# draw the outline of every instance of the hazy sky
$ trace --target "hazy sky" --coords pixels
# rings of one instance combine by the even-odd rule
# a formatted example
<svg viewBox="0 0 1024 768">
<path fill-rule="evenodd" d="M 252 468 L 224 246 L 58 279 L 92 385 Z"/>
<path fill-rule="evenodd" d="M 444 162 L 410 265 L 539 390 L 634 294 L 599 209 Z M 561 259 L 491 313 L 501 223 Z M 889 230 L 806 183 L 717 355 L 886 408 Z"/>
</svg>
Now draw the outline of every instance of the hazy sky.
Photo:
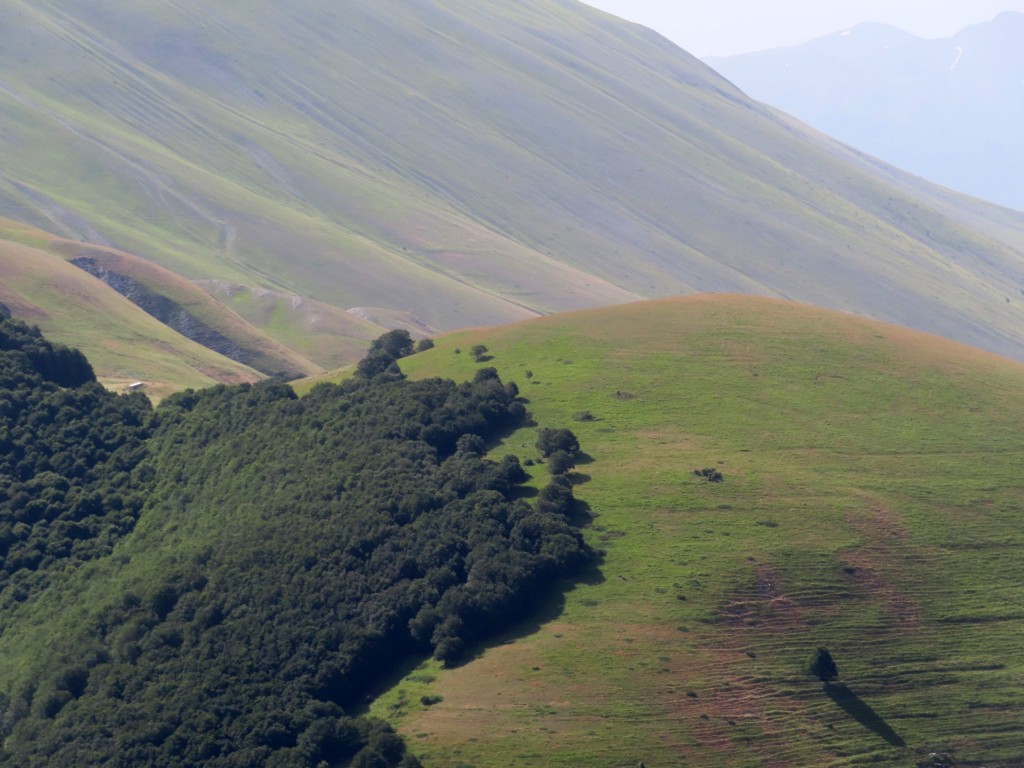
<svg viewBox="0 0 1024 768">
<path fill-rule="evenodd" d="M 925 38 L 948 37 L 968 25 L 990 20 L 1002 11 L 1024 12 L 1024 0 L 776 0 L 772 3 L 753 0 L 583 0 L 590 5 L 656 30 L 696 56 L 726 55 L 798 44 L 867 21 L 886 23 Z"/>
</svg>

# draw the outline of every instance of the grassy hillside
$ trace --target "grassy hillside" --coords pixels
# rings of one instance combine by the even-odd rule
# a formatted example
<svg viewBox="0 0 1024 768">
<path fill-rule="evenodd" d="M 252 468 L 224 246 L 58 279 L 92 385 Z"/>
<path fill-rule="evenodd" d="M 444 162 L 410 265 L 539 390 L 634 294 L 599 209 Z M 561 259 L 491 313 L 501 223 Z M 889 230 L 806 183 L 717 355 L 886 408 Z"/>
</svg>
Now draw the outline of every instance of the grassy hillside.
<svg viewBox="0 0 1024 768">
<path fill-rule="evenodd" d="M 570 314 L 500 328 L 456 333 L 439 339 L 436 348 L 401 362 L 408 374 L 465 377 L 478 367 L 467 351 L 483 343 L 502 378 L 518 382 L 538 423 L 573 428 L 592 461 L 578 465 L 576 495 L 590 506 L 589 542 L 607 553 L 598 575 L 541 608 L 541 624 L 516 631 L 460 669 L 444 670 L 428 664 L 408 674 L 377 700 L 372 710 L 395 721 L 429 768 L 468 766 L 689 765 L 713 766 L 1018 765 L 1024 757 L 1020 585 L 1024 581 L 1020 425 L 1024 416 L 1024 368 L 1001 358 L 897 327 L 775 300 L 708 295 Z M 804 671 L 818 646 L 828 646 L 838 663 L 842 685 L 826 688 Z M 499 450 L 534 456 L 535 428 L 509 435 Z M 709 483 L 692 473 L 707 466 L 722 471 L 724 483 Z M 444 698 L 429 708 L 419 702 L 424 694 Z M 539 464 L 530 470 L 541 484 L 547 471 Z"/>
<path fill-rule="evenodd" d="M 210 294 L 246 320 L 286 347 L 330 370 L 363 358 L 371 341 L 392 328 L 404 327 L 420 337 L 434 333 L 432 329 L 417 322 L 410 316 L 400 312 L 376 312 L 362 307 L 346 311 L 326 303 L 289 294 L 219 281 L 208 281 L 201 284 Z"/>
<path fill-rule="evenodd" d="M 56 251 L 52 237 L 38 230 L 0 222 L 0 299 L 18 318 L 38 326 L 54 339 L 85 351 L 103 384 L 113 389 L 121 389 L 136 381 L 145 382 L 149 395 L 158 399 L 184 387 L 206 387 L 218 383 L 238 383 L 262 378 L 259 372 L 228 359 L 180 335 L 150 316 L 95 278 L 64 260 Z"/>
<path fill-rule="evenodd" d="M 1 136 L 0 212 L 64 234 L 140 254 L 189 279 L 224 282 L 349 310 L 358 306 L 411 313 L 416 323 L 442 329 L 515 321 L 542 313 L 699 291 L 736 291 L 797 299 L 911 325 L 1006 354 L 1024 357 L 1024 306 L 1005 287 L 1020 282 L 1024 217 L 951 197 L 919 183 L 893 182 L 892 172 L 753 102 L 699 62 L 652 33 L 574 2 L 474 0 L 250 4 L 118 0 L 53 2 L 0 2 L 0 111 L 7 129 Z M 294 329 L 254 310 L 274 337 L 287 343 Z"/>
</svg>

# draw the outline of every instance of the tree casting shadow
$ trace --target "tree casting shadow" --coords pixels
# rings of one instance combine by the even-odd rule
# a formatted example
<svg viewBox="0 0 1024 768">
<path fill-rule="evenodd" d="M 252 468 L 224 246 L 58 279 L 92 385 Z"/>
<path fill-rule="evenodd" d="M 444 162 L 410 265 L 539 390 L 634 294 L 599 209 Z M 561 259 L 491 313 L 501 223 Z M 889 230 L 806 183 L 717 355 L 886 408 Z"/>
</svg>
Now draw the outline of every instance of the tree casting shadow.
<svg viewBox="0 0 1024 768">
<path fill-rule="evenodd" d="M 891 745 L 897 747 L 905 747 L 906 743 L 881 716 L 844 684 L 835 684 L 825 683 L 823 687 L 826 694 L 832 700 L 845 712 L 862 725 L 882 738 Z"/>
</svg>

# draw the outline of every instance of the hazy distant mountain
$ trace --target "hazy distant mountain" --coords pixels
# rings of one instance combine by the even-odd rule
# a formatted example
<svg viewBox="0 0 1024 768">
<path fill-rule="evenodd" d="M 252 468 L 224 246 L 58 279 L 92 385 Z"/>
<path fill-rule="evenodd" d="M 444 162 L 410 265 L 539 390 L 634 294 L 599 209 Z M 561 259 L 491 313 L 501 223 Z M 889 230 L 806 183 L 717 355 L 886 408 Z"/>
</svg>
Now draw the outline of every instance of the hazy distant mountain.
<svg viewBox="0 0 1024 768">
<path fill-rule="evenodd" d="M 1024 14 L 1007 11 L 990 22 L 968 27 L 950 39 L 925 40 L 885 25 L 866 24 L 795 47 L 705 60 L 752 97 L 784 110 L 828 134 L 923 177 L 958 190 L 1019 209 L 1024 209 L 1024 52 Z"/>
<path fill-rule="evenodd" d="M 338 364 L 327 338 L 333 333 L 350 348 L 365 345 L 366 317 L 432 331 L 506 322 L 555 311 L 701 291 L 726 291 L 786 297 L 894 321 L 1024 359 L 1024 216 L 941 190 L 867 158 L 746 97 L 708 67 L 653 32 L 568 0 L 306 0 L 229 3 L 171 0 L 0 0 L 0 213 L 75 240 L 108 245 L 148 259 L 196 283 L 246 322 L 320 366 Z M 307 344 L 310 328 L 319 329 L 323 343 Z"/>
</svg>

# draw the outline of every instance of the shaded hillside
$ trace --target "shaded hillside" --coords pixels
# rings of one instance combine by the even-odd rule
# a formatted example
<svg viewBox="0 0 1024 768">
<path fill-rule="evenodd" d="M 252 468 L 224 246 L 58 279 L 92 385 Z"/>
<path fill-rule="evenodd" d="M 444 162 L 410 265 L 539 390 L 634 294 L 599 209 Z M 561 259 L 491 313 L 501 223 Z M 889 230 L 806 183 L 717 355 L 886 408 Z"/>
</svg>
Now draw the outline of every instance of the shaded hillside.
<svg viewBox="0 0 1024 768">
<path fill-rule="evenodd" d="M 577 586 L 539 629 L 514 632 L 461 670 L 421 669 L 398 682 L 372 709 L 397 721 L 428 768 L 603 765 L 796 766 L 1020 765 L 1024 752 L 1020 592 L 1024 528 L 1019 478 L 1024 412 L 1024 368 L 995 356 L 901 328 L 776 300 L 710 296 L 615 307 L 440 337 L 435 348 L 402 362 L 409 375 L 466 375 L 477 366 L 464 351 L 483 343 L 500 374 L 520 380 L 538 422 L 572 427 L 592 460 L 576 466 L 577 494 L 594 515 L 587 541 L 606 552 L 599 579 Z M 820 646 L 830 649 L 840 680 L 827 688 L 806 669 Z M 506 450 L 536 459 L 536 429 L 525 429 L 506 439 Z M 416 704 L 425 677 L 443 701 L 427 709 Z M 707 482 L 703 469 L 721 471 L 723 482 Z"/>
<path fill-rule="evenodd" d="M 0 111 L 10 129 L 0 137 L 6 163 L 0 178 L 0 211 L 93 242 L 108 242 L 153 260 L 188 278 L 224 282 L 322 302 L 341 310 L 367 306 L 408 312 L 427 327 L 442 329 L 515 320 L 546 312 L 703 290 L 727 290 L 790 297 L 900 322 L 1018 357 L 1024 356 L 1024 311 L 1010 287 L 1020 282 L 1024 219 L 981 206 L 965 217 L 954 199 L 936 208 L 925 185 L 891 185 L 888 171 L 756 104 L 708 68 L 653 33 L 573 2 L 534 0 L 510 5 L 494 0 L 300 2 L 244 6 L 115 0 L 31 3 L 7 0 L 0 5 Z"/>
<path fill-rule="evenodd" d="M 1019 88 L 1024 77 L 1024 54 L 1019 43 L 1024 37 L 1024 14 L 1007 12 L 987 23 L 970 26 L 949 39 L 923 39 L 884 25 L 866 24 L 795 47 L 710 59 L 706 62 L 753 97 L 780 108 L 836 138 L 934 182 L 1024 211 L 1024 197 L 1018 180 L 1024 172 L 1024 146 L 1019 129 L 1024 120 Z"/>
</svg>

